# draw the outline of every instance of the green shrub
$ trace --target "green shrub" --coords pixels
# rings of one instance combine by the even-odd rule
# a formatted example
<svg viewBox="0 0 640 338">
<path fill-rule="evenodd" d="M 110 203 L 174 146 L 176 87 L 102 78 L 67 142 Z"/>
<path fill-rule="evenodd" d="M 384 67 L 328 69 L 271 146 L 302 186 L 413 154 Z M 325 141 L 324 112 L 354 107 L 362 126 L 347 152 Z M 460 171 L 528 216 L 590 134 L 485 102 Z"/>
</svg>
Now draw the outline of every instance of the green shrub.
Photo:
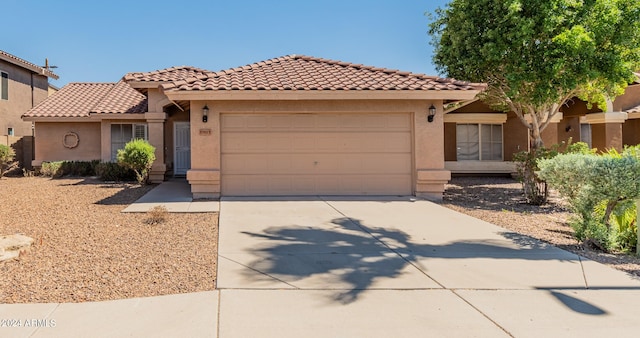
<svg viewBox="0 0 640 338">
<path fill-rule="evenodd" d="M 96 174 L 95 169 L 97 165 L 101 161 L 97 160 L 91 161 L 63 161 L 61 169 L 64 176 L 95 176 Z"/>
<path fill-rule="evenodd" d="M 54 178 L 58 178 L 63 176 L 62 167 L 63 161 L 56 161 L 54 162 L 43 162 L 41 165 L 40 171 L 41 175 L 48 177 Z"/>
<path fill-rule="evenodd" d="M 103 181 L 114 181 L 118 182 L 125 181 L 136 181 L 136 175 L 134 171 L 130 169 L 123 167 L 116 163 L 108 162 L 104 162 L 102 163 L 98 163 L 95 168 L 96 175 Z"/>
<path fill-rule="evenodd" d="M 606 250 L 629 250 L 636 245 L 635 240 L 630 239 L 636 221 L 630 210 L 636 199 L 640 198 L 640 159 L 637 155 L 637 148 L 630 148 L 621 153 L 614 151 L 595 156 L 592 152 L 571 154 L 562 154 L 550 159 L 542 160 L 538 162 L 540 177 L 545 180 L 563 196 L 566 197 L 576 215 L 570 222 L 576 232 L 576 238 L 585 241 L 589 241 Z"/>
<path fill-rule="evenodd" d="M 14 161 L 15 156 L 15 152 L 9 146 L 0 144 L 0 179 L 8 171 L 12 169 L 13 167 L 17 165 Z"/>
<path fill-rule="evenodd" d="M 149 172 L 155 159 L 155 148 L 145 140 L 141 139 L 136 139 L 127 143 L 123 149 L 118 150 L 117 156 L 118 164 L 119 164 L 126 168 L 132 169 L 136 174 L 137 181 L 142 185 L 147 183 L 149 176 Z"/>
<path fill-rule="evenodd" d="M 40 175 L 57 178 L 64 176 L 96 176 L 96 166 L 100 163 L 98 159 L 92 161 L 65 161 L 43 162 L 40 169 Z"/>
</svg>

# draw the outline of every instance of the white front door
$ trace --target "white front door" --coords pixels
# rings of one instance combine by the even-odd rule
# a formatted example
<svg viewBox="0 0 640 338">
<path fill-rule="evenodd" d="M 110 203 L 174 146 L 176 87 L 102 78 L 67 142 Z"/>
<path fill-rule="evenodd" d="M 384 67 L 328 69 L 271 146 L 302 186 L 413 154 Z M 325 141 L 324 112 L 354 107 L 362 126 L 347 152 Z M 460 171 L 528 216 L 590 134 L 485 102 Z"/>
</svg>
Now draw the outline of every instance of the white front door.
<svg viewBox="0 0 640 338">
<path fill-rule="evenodd" d="M 189 122 L 174 122 L 174 176 L 184 176 L 190 168 L 191 161 L 190 150 L 190 126 Z"/>
</svg>

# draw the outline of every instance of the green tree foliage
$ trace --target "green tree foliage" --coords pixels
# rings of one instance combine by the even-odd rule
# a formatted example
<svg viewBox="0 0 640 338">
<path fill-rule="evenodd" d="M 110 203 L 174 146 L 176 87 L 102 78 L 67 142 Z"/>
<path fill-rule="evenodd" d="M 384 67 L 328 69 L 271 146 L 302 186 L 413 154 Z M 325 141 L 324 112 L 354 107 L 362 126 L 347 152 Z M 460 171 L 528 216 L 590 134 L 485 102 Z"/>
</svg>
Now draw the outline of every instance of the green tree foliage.
<svg viewBox="0 0 640 338">
<path fill-rule="evenodd" d="M 149 172 L 155 159 L 155 148 L 145 140 L 140 139 L 136 139 L 127 143 L 123 149 L 118 150 L 117 156 L 118 164 L 126 168 L 133 170 L 136 174 L 137 181 L 142 185 L 146 184 L 148 182 Z"/>
<path fill-rule="evenodd" d="M 633 235 L 637 226 L 635 217 L 634 200 L 640 198 L 640 161 L 638 147 L 625 149 L 621 154 L 613 151 L 600 155 L 590 153 L 560 154 L 553 158 L 540 160 L 538 164 L 540 169 L 539 176 L 545 180 L 563 196 L 566 197 L 577 217 L 572 222 L 577 237 L 582 240 L 586 240 L 596 244 L 604 249 L 617 249 L 630 250 L 636 243 L 637 237 Z"/>
<path fill-rule="evenodd" d="M 624 89 L 633 79 L 633 71 L 640 68 L 640 0 L 452 0 L 447 7 L 438 9 L 429 30 L 435 50 L 434 61 L 439 72 L 447 76 L 475 82 L 486 82 L 489 86 L 480 98 L 496 110 L 513 111 L 530 131 L 533 149 L 543 146 L 541 134 L 565 102 L 577 96 L 604 109 L 607 101 L 623 93 Z"/>
</svg>

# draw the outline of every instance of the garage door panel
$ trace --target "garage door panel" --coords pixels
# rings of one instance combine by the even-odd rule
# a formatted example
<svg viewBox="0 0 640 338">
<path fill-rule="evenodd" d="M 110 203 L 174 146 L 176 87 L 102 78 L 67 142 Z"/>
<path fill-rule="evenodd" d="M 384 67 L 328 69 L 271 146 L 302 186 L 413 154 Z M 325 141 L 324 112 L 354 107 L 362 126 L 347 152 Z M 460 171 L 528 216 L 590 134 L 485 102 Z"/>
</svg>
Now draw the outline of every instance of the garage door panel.
<svg viewBox="0 0 640 338">
<path fill-rule="evenodd" d="M 411 123 L 410 114 L 221 114 L 222 195 L 316 195 L 411 194 Z"/>
</svg>

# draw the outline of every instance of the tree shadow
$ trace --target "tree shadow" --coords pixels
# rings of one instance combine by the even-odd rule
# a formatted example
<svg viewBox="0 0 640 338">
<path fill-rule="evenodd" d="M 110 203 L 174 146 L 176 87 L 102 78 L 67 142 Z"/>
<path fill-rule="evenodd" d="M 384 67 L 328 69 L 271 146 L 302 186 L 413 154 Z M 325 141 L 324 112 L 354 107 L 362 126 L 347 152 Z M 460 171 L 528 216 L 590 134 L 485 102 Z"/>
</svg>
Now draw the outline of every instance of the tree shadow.
<svg viewBox="0 0 640 338">
<path fill-rule="evenodd" d="M 354 302 L 366 291 L 373 288 L 376 281 L 396 278 L 405 273 L 407 267 L 413 266 L 426 274 L 426 270 L 419 262 L 426 258 L 480 258 L 577 261 L 577 256 L 570 255 L 566 256 L 550 255 L 544 252 L 552 246 L 529 237 L 507 232 L 501 234 L 506 240 L 459 241 L 440 245 L 426 244 L 413 242 L 411 236 L 403 231 L 366 226 L 359 220 L 346 217 L 331 220 L 336 227 L 330 228 L 307 227 L 298 225 L 266 228 L 263 232 L 241 232 L 246 235 L 266 240 L 248 251 L 258 257 L 247 266 L 252 270 L 246 273 L 246 278 L 254 278 L 253 271 L 258 271 L 274 278 L 294 284 L 298 281 L 314 276 L 328 282 L 338 293 L 333 296 L 333 300 L 346 304 Z"/>
</svg>

